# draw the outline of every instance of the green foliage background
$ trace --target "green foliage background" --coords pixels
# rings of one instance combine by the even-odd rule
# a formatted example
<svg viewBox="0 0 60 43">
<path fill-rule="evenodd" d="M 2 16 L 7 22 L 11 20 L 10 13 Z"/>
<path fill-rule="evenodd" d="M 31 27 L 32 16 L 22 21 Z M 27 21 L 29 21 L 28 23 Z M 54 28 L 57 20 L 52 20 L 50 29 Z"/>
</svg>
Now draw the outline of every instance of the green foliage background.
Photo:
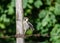
<svg viewBox="0 0 60 43">
<path fill-rule="evenodd" d="M 31 38 L 30 36 L 29 38 L 26 39 L 26 41 L 31 41 L 32 39 L 33 41 L 37 41 L 37 40 L 43 43 L 59 43 L 60 42 L 60 0 L 23 0 L 24 16 L 25 16 L 29 18 L 29 21 L 32 23 L 35 29 L 35 31 L 33 31 L 33 34 L 35 34 L 35 33 L 39 33 L 39 34 L 44 35 L 40 37 L 33 37 Z M 15 21 L 15 14 L 17 14 L 15 13 L 15 3 L 16 3 L 15 0 L 10 0 L 8 1 L 8 0 L 2 0 L 0 1 L 0 37 L 4 36 L 4 35 L 14 35 L 16 31 L 16 28 L 15 28 L 16 26 L 15 25 L 16 25 L 16 21 Z M 0 41 L 1 43 L 5 43 L 6 42 L 6 43 L 15 43 L 15 38 L 7 38 L 7 39 L 2 39 L 0 38 Z M 48 37 L 45 37 L 47 35 L 51 36 L 49 38 Z M 29 33 L 31 33 L 30 31 Z M 3 42 L 3 40 L 5 41 Z M 43 37 L 44 36 L 44 37 Z"/>
</svg>

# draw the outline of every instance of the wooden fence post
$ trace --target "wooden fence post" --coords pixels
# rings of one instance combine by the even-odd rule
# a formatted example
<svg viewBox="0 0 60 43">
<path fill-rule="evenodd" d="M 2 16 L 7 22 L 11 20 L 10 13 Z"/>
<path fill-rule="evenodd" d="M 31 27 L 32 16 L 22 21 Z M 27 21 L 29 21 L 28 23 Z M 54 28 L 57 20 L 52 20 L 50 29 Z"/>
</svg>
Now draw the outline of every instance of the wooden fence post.
<svg viewBox="0 0 60 43">
<path fill-rule="evenodd" d="M 16 34 L 24 34 L 23 31 L 23 6 L 22 8 L 23 4 L 22 6 L 22 0 L 16 0 Z M 16 43 L 24 43 L 24 38 L 23 38 L 19 37 L 21 38 L 16 38 Z"/>
</svg>

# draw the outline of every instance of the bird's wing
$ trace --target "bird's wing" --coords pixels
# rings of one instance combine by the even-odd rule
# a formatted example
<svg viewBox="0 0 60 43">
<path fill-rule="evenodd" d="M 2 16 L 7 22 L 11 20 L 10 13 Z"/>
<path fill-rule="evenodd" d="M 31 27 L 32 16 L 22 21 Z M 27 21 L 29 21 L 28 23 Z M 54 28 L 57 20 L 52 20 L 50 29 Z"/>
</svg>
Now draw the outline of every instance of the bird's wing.
<svg viewBox="0 0 60 43">
<path fill-rule="evenodd" d="M 33 31 L 34 29 L 33 25 L 29 22 L 27 22 L 29 26 Z"/>
<path fill-rule="evenodd" d="M 23 22 L 24 26 L 24 31 L 26 32 L 29 28 L 29 26 L 27 22 L 25 21 Z"/>
</svg>

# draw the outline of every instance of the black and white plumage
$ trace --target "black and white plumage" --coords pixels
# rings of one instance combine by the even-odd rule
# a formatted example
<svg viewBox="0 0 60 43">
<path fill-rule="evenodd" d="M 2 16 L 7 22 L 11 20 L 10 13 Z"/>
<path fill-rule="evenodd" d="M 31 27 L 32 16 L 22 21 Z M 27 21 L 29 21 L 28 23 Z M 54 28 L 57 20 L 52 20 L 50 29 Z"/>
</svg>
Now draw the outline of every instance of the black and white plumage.
<svg viewBox="0 0 60 43">
<path fill-rule="evenodd" d="M 29 29 L 35 30 L 34 29 L 33 25 L 29 22 L 27 17 L 24 17 L 24 22 L 23 20 L 24 28 L 24 33 Z"/>
</svg>

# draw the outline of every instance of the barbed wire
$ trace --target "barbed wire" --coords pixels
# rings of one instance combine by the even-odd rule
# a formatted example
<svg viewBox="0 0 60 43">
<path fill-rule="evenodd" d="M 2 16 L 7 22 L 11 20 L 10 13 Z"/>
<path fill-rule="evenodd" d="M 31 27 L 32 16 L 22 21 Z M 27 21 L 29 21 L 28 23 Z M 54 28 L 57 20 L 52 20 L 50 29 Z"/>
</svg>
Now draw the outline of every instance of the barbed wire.
<svg viewBox="0 0 60 43">
<path fill-rule="evenodd" d="M 33 36 L 34 37 L 39 37 L 44 35 L 36 34 L 29 35 L 19 34 L 15 34 L 17 35 L 5 36 L 1 36 L 0 38 L 25 38 Z M 47 35 L 45 36 L 43 37 L 51 37 Z"/>
<path fill-rule="evenodd" d="M 29 35 L 19 34 L 15 34 L 17 35 L 5 36 L 1 36 L 0 38 L 25 38 L 33 36 L 34 37 L 41 37 L 39 36 L 48 37 L 52 37 L 49 35 L 44 35 L 46 36 L 39 34 L 35 34 Z M 54 36 L 60 36 L 60 35 L 51 35 Z"/>
</svg>

